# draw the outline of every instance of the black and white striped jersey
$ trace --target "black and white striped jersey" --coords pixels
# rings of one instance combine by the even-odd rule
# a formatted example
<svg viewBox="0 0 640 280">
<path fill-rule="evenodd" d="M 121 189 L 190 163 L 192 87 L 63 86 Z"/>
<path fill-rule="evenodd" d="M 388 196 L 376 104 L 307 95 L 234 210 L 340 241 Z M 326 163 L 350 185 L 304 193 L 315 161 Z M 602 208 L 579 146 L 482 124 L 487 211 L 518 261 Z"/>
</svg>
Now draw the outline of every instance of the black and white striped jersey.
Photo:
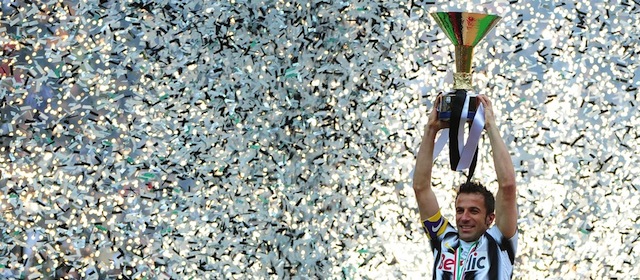
<svg viewBox="0 0 640 280">
<path fill-rule="evenodd" d="M 495 224 L 476 242 L 468 243 L 458 239 L 458 231 L 438 212 L 432 217 L 422 222 L 424 228 L 429 238 L 434 258 L 434 266 L 432 272 L 434 280 L 482 279 L 501 280 L 511 279 L 517 246 L 517 233 L 510 239 L 505 238 Z"/>
</svg>

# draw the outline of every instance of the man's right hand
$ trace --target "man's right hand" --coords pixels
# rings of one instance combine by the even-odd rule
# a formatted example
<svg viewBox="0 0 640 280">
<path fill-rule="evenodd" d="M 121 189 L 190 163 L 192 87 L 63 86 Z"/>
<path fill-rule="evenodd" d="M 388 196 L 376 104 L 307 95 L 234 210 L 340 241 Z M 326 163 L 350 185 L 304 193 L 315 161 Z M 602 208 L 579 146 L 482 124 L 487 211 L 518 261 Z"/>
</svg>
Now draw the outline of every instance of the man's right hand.
<svg viewBox="0 0 640 280">
<path fill-rule="evenodd" d="M 441 101 L 442 95 L 438 95 L 435 102 L 434 101 L 434 106 L 431 111 L 429 115 L 428 122 L 425 128 L 425 132 L 430 131 L 435 137 L 435 135 L 439 130 L 450 127 L 449 126 L 449 122 L 439 120 L 438 115 L 437 109 Z"/>
</svg>

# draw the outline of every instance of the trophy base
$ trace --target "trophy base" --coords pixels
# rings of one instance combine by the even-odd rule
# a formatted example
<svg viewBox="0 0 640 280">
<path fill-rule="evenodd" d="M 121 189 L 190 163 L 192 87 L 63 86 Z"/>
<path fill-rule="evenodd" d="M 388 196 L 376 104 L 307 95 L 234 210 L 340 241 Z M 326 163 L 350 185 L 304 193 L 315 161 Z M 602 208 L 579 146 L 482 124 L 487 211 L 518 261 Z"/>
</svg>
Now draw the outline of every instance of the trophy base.
<svg viewBox="0 0 640 280">
<path fill-rule="evenodd" d="M 448 121 L 451 119 L 452 115 L 453 100 L 455 97 L 455 93 L 449 93 L 442 96 L 439 103 L 437 111 L 438 115 L 438 119 L 442 121 Z M 476 96 L 469 96 L 469 107 L 467 115 L 467 121 L 471 121 L 475 116 L 476 111 L 478 104 Z"/>
<path fill-rule="evenodd" d="M 445 112 L 438 112 L 438 118 L 439 120 L 448 122 L 451 118 L 451 111 L 447 111 Z M 475 112 L 473 111 L 469 111 L 467 115 L 467 122 L 469 122 L 474 119 L 475 115 Z"/>
</svg>

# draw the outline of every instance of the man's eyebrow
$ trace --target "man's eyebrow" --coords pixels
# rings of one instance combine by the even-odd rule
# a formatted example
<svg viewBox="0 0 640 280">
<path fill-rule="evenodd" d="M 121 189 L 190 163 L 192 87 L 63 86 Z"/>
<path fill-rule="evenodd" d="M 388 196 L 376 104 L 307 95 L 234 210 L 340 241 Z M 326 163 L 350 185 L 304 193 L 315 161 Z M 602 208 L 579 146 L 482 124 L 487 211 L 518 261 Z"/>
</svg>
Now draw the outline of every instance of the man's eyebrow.
<svg viewBox="0 0 640 280">
<path fill-rule="evenodd" d="M 469 206 L 471 207 L 467 207 L 467 209 L 474 210 L 480 210 L 480 208 L 475 206 Z M 454 209 L 458 210 L 462 210 L 466 208 L 465 207 L 461 207 L 459 206 Z"/>
</svg>

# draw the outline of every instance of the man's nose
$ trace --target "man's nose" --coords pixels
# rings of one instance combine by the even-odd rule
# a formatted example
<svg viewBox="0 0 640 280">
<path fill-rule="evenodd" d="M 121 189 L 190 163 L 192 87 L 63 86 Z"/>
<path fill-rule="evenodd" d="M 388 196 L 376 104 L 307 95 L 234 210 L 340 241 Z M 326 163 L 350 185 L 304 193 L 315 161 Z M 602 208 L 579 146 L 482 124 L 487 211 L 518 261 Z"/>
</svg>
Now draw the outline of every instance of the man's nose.
<svg viewBox="0 0 640 280">
<path fill-rule="evenodd" d="M 470 215 L 468 211 L 464 211 L 461 216 L 461 220 L 468 220 L 470 219 Z"/>
</svg>

